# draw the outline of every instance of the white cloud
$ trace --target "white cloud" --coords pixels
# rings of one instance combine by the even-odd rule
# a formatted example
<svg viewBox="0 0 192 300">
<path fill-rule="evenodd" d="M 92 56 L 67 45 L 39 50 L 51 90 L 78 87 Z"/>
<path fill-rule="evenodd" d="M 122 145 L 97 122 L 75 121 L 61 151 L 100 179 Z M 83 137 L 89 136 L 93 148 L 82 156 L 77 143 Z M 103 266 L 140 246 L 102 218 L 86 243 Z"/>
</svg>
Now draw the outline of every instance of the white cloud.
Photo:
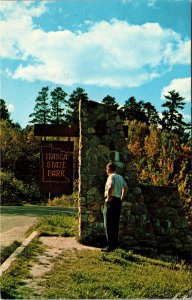
<svg viewBox="0 0 192 300">
<path fill-rule="evenodd" d="M 163 29 L 158 23 L 148 23 L 141 25 L 131 25 L 126 22 L 114 19 L 110 22 L 102 21 L 94 24 L 89 22 L 87 31 L 83 32 L 79 31 L 75 32 L 65 30 L 60 27 L 58 31 L 52 31 L 46 32 L 42 29 L 37 27 L 33 22 L 33 16 L 38 16 L 46 12 L 46 6 L 42 0 L 36 7 L 33 3 L 25 5 L 26 1 L 23 2 L 19 2 L 17 7 L 14 1 L 13 7 L 9 4 L 7 8 L 8 14 L 4 13 L 4 20 L 0 23 L 2 40 L 1 45 L 1 56 L 10 59 L 19 59 L 23 61 L 13 72 L 13 78 L 18 79 L 18 78 L 31 81 L 38 80 L 45 80 L 60 84 L 70 85 L 75 84 L 93 84 L 99 86 L 122 87 L 137 87 L 155 78 L 159 77 L 171 68 L 173 64 L 188 64 L 190 59 L 189 46 L 189 41 L 183 41 L 179 35 L 170 29 Z"/>
<path fill-rule="evenodd" d="M 164 95 L 167 95 L 169 91 L 176 90 L 174 91 L 179 92 L 180 96 L 181 96 L 186 99 L 185 100 L 186 102 L 190 102 L 191 100 L 191 78 L 179 78 L 171 81 L 171 82 L 168 86 L 164 87 L 161 93 L 161 99 L 164 99 Z"/>
<path fill-rule="evenodd" d="M 47 11 L 47 3 L 52 1 L 39 1 L 38 5 L 37 3 L 36 5 L 35 1 L 1 1 L 0 4 L 0 12 L 2 19 L 6 19 L 9 18 L 11 19 L 20 18 L 25 15 L 33 17 L 38 17 L 40 16 Z"/>
<path fill-rule="evenodd" d="M 6 105 L 8 110 L 10 113 L 14 111 L 15 110 L 15 106 L 12 104 L 8 104 Z"/>
<path fill-rule="evenodd" d="M 190 64 L 191 60 L 190 56 L 191 46 L 191 41 L 181 41 L 180 39 L 176 45 L 174 50 L 173 47 L 174 47 L 173 43 L 172 45 L 169 44 L 167 48 L 167 54 L 170 50 L 170 52 L 168 55 L 168 60 L 169 60 L 171 64 Z M 171 47 L 172 49 L 170 49 Z"/>
<path fill-rule="evenodd" d="M 32 1 L 0 1 L 0 15 L 1 19 L 0 24 L 0 40 L 1 44 L 0 51 L 0 57 L 5 58 L 20 59 L 24 59 L 23 54 L 24 50 L 22 46 L 22 41 L 28 39 L 35 27 L 33 23 L 33 17 L 39 17 L 46 12 L 47 8 L 46 7 L 47 1 L 42 1 L 37 5 Z"/>
</svg>

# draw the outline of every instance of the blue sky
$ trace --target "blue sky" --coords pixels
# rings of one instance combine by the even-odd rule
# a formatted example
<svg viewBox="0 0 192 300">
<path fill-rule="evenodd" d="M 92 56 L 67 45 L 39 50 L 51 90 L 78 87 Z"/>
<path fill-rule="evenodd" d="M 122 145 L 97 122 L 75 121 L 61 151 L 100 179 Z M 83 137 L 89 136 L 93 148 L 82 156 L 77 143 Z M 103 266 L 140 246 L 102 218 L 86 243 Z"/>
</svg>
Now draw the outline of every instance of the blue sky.
<svg viewBox="0 0 192 300">
<path fill-rule="evenodd" d="M 1 45 L 0 49 L 1 65 L 1 96 L 6 102 L 14 122 L 19 122 L 22 127 L 26 126 L 30 120 L 28 116 L 33 112 L 36 97 L 43 86 L 49 86 L 51 92 L 58 85 L 69 95 L 78 87 L 84 88 L 91 100 L 101 102 L 104 97 L 108 95 L 115 97 L 119 105 L 123 105 L 127 99 L 134 95 L 137 100 L 150 101 L 160 113 L 164 109 L 160 106 L 165 102 L 163 95 L 169 91 L 175 89 L 185 98 L 186 104 L 183 112 L 185 121 L 190 122 L 190 117 L 191 77 L 190 70 L 190 0 L 68 0 L 46 1 L 8 1 L 2 0 L 0 4 L 0 29 Z"/>
</svg>

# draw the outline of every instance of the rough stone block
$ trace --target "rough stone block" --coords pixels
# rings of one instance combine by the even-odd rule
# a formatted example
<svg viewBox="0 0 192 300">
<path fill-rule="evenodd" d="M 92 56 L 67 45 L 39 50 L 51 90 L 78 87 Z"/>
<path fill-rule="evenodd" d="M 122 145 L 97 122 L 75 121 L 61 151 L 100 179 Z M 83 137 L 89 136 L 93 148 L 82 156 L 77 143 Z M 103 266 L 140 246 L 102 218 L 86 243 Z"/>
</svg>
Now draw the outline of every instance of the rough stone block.
<svg viewBox="0 0 192 300">
<path fill-rule="evenodd" d="M 98 193 L 98 189 L 95 187 L 93 187 L 87 191 L 87 195 L 89 196 L 92 195 L 96 195 L 94 194 Z"/>
<path fill-rule="evenodd" d="M 94 128 L 93 127 L 89 127 L 91 128 L 87 128 L 89 129 L 87 130 L 90 135 L 90 133 L 93 134 L 96 132 Z"/>
<path fill-rule="evenodd" d="M 97 217 L 92 214 L 89 214 L 88 218 L 88 222 L 91 223 L 95 221 L 96 218 Z"/>
<path fill-rule="evenodd" d="M 88 205 L 88 209 L 92 211 L 97 211 L 101 210 L 101 207 L 100 203 L 96 202 L 94 203 L 92 203 Z"/>
</svg>

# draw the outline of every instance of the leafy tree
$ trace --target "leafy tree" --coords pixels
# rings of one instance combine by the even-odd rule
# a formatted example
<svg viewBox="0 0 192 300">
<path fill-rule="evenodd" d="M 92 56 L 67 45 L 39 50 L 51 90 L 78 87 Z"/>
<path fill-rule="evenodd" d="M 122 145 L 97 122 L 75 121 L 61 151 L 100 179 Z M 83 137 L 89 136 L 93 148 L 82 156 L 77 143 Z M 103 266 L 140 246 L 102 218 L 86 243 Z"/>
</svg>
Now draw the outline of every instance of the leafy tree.
<svg viewBox="0 0 192 300">
<path fill-rule="evenodd" d="M 65 117 L 66 117 L 66 122 L 68 125 L 77 124 L 78 124 L 79 120 L 79 100 L 88 101 L 88 96 L 84 89 L 83 89 L 79 87 L 77 89 L 73 91 L 73 93 L 69 96 L 69 100 L 67 101 L 66 102 L 67 109 Z"/>
<path fill-rule="evenodd" d="M 33 183 L 39 184 L 39 169 L 40 147 L 40 142 L 41 138 L 39 137 L 35 137 L 34 134 L 33 126 L 28 126 L 22 131 L 23 137 L 23 146 L 22 151 L 16 162 L 14 172 L 17 179 L 22 180 L 26 183 L 32 184 Z"/>
<path fill-rule="evenodd" d="M 21 131 L 22 129 L 21 125 L 17 122 L 13 123 L 14 122 L 11 122 L 12 126 L 17 129 Z"/>
<path fill-rule="evenodd" d="M 128 127 L 128 140 L 127 138 L 128 147 L 132 155 L 136 169 L 140 170 L 144 167 L 143 163 L 145 162 L 145 155 L 144 147 L 145 137 L 148 136 L 149 132 L 149 129 L 146 123 L 140 122 L 136 121 L 138 120 L 135 120 L 131 121 L 126 121 L 126 123 L 125 123 Z"/>
<path fill-rule="evenodd" d="M 10 114 L 7 107 L 6 103 L 4 99 L 0 99 L 0 119 L 2 120 L 6 120 L 11 123 Z"/>
<path fill-rule="evenodd" d="M 12 172 L 1 172 L 0 170 L 0 177 L 2 190 L 1 197 L 1 203 L 4 204 L 21 204 L 21 202 L 27 200 L 27 192 L 26 188 L 24 184 L 21 180 L 17 180 Z"/>
<path fill-rule="evenodd" d="M 33 113 L 28 116 L 33 118 L 30 122 L 30 123 L 35 124 L 47 124 L 49 121 L 50 116 L 49 115 L 50 112 L 49 105 L 48 101 L 49 99 L 48 93 L 49 89 L 48 87 L 43 87 L 35 101 L 36 102 Z"/>
<path fill-rule="evenodd" d="M 144 149 L 146 154 L 147 152 L 147 156 L 149 160 L 154 160 L 159 157 L 161 145 L 161 133 L 160 129 L 158 129 L 155 125 L 151 125 L 149 129 L 149 135 L 146 136 L 144 140 Z"/>
<path fill-rule="evenodd" d="M 0 142 L 1 158 L 1 165 L 2 169 L 7 170 L 14 171 L 15 169 L 15 165 L 17 160 L 21 154 L 23 150 L 23 148 L 25 144 L 22 132 L 16 128 L 14 128 L 7 120 L 3 120 L 1 121 L 0 122 L 0 136 L 1 144 Z"/>
<path fill-rule="evenodd" d="M 149 135 L 149 129 L 146 123 L 140 122 L 136 121 L 138 120 L 129 121 L 129 120 L 125 122 L 125 126 L 126 124 L 128 127 L 128 140 L 127 138 L 128 145 L 132 145 L 133 144 L 137 141 L 139 141 L 139 143 L 141 146 L 142 148 L 144 145 L 144 141 L 146 136 Z"/>
<path fill-rule="evenodd" d="M 117 103 L 115 98 L 110 96 L 111 95 L 108 95 L 102 99 L 101 103 L 107 105 L 107 106 L 116 107 L 117 108 L 118 107 L 118 103 Z"/>
<path fill-rule="evenodd" d="M 187 214 L 190 215 L 189 211 L 192 201 L 190 190 L 190 178 L 191 160 L 190 162 L 191 150 L 187 144 L 182 144 L 179 136 L 172 131 L 162 130 L 155 125 L 148 127 L 146 123 L 141 123 L 134 121 L 128 121 L 129 132 L 127 141 L 138 175 L 140 183 L 150 185 L 177 186 Z"/>
<path fill-rule="evenodd" d="M 184 99 L 186 98 L 181 97 L 177 91 L 173 90 L 168 92 L 168 95 L 165 96 L 166 100 L 166 102 L 161 106 L 167 108 L 167 110 L 162 111 L 162 116 L 163 116 L 161 121 L 162 129 L 165 130 L 172 131 L 178 135 L 186 141 L 187 140 L 189 136 L 185 131 L 186 128 L 189 128 L 189 124 L 188 124 L 183 120 L 183 116 L 179 111 L 179 109 L 182 110 L 184 109 L 184 104 L 185 106 Z"/>
<path fill-rule="evenodd" d="M 51 93 L 51 95 L 52 99 L 50 103 L 51 105 L 51 116 L 50 120 L 52 124 L 65 124 L 65 120 L 64 105 L 66 101 L 65 99 L 67 95 L 68 94 L 64 92 L 61 87 L 56 87 Z"/>
</svg>

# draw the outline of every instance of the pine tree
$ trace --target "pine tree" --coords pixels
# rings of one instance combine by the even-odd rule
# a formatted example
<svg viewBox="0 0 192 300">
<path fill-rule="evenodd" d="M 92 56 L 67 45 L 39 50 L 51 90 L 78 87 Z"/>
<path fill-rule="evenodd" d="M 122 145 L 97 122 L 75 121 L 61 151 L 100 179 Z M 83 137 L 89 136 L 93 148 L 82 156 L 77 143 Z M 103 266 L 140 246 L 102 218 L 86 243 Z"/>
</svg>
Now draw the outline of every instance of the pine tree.
<svg viewBox="0 0 192 300">
<path fill-rule="evenodd" d="M 66 103 L 66 99 L 67 93 L 64 92 L 61 87 L 56 87 L 51 93 L 51 95 L 52 99 L 50 103 L 51 105 L 51 115 L 50 122 L 53 124 L 65 124 L 65 116 L 64 109 L 65 111 L 64 104 Z"/>
<path fill-rule="evenodd" d="M 101 102 L 101 103 L 106 105 L 107 106 L 116 107 L 117 108 L 118 107 L 118 103 L 117 103 L 115 98 L 110 96 L 111 95 L 106 95 L 108 96 L 104 97 L 102 101 Z"/>
<path fill-rule="evenodd" d="M 142 101 L 138 102 L 137 101 L 134 96 L 131 97 L 125 101 L 125 105 L 121 108 L 121 113 L 123 117 L 124 120 L 128 120 L 133 121 L 131 120 L 136 120 L 140 122 L 147 122 L 147 119 L 144 111 L 143 110 L 143 105 L 142 107 L 143 102 Z"/>
<path fill-rule="evenodd" d="M 185 122 L 184 122 L 182 113 L 179 112 L 179 109 L 182 110 L 184 109 L 184 104 L 185 106 L 184 99 L 186 98 L 181 97 L 177 91 L 173 90 L 168 92 L 169 95 L 164 96 L 165 97 L 167 101 L 161 106 L 167 108 L 167 110 L 165 110 L 161 113 L 163 117 L 161 121 L 162 129 L 164 130 L 171 131 L 176 134 L 180 136 L 181 140 L 183 139 L 185 142 L 189 136 L 185 131 L 189 126 L 190 125 Z"/>
<path fill-rule="evenodd" d="M 69 96 L 69 100 L 67 101 L 66 102 L 67 109 L 65 117 L 66 117 L 66 123 L 69 125 L 78 124 L 79 120 L 79 100 L 88 101 L 88 96 L 84 89 L 83 89 L 79 87 Z"/>
<path fill-rule="evenodd" d="M 48 100 L 49 100 L 48 94 L 49 88 L 47 87 L 43 87 L 35 101 L 36 102 L 33 113 L 28 116 L 33 118 L 30 122 L 30 123 L 35 124 L 47 124 L 49 121 L 49 114 L 50 112 Z"/>
<path fill-rule="evenodd" d="M 149 102 L 146 102 L 146 103 L 142 101 L 140 101 L 141 105 L 142 105 L 143 111 L 145 114 L 148 126 L 149 125 L 153 124 L 158 125 L 160 123 L 160 119 L 157 111 L 153 105 Z"/>
<path fill-rule="evenodd" d="M 11 123 L 10 114 L 7 107 L 6 103 L 4 99 L 0 99 L 0 119 L 2 120 L 6 120 Z"/>
</svg>

